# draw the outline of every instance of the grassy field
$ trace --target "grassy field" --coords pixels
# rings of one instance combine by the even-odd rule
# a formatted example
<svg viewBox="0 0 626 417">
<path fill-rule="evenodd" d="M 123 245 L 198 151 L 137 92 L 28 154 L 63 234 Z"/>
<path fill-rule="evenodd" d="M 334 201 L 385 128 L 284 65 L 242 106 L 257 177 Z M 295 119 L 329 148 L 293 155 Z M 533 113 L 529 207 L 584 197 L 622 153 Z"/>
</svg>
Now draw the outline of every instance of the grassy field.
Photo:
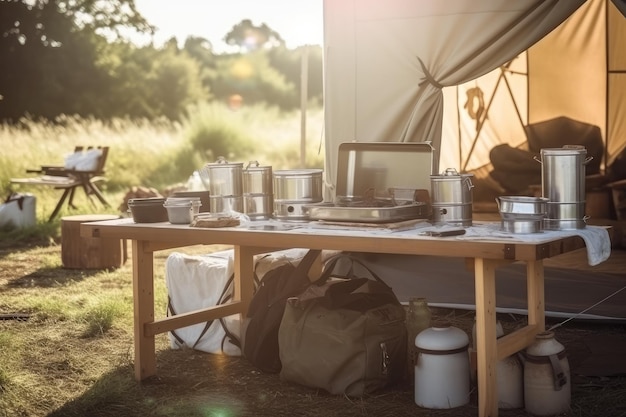
<svg viewBox="0 0 626 417">
<path fill-rule="evenodd" d="M 53 123 L 24 119 L 17 126 L 0 125 L 0 143 L 4 149 L 0 156 L 0 193 L 7 197 L 11 191 L 36 194 L 38 220 L 43 223 L 51 213 L 61 193 L 48 187 L 36 187 L 10 183 L 10 178 L 26 177 L 26 169 L 35 169 L 43 165 L 63 165 L 65 156 L 71 153 L 75 146 L 110 146 L 106 167 L 106 181 L 102 187 L 109 202 L 116 210 L 123 200 L 123 195 L 133 186 L 153 187 L 162 193 L 169 187 L 186 183 L 190 175 L 205 164 L 215 162 L 220 155 L 232 162 L 258 161 L 262 165 L 271 165 L 274 169 L 323 168 L 324 150 L 322 145 L 323 117 L 321 108 L 307 112 L 307 121 L 305 167 L 301 165 L 300 147 L 301 116 L 299 112 L 284 114 L 273 108 L 257 107 L 244 107 L 236 112 L 218 104 L 194 107 L 181 122 L 139 120 L 135 121 L 120 119 L 105 123 L 97 120 L 62 117 Z M 91 207 L 82 193 L 77 192 L 77 206 L 88 212 L 101 211 L 99 207 Z"/>
<path fill-rule="evenodd" d="M 61 265 L 60 220 L 46 221 L 59 196 L 59 190 L 21 189 L 37 196 L 37 225 L 26 230 L 0 230 L 0 417 L 166 416 L 171 417 L 300 416 L 477 416 L 476 391 L 469 405 L 451 410 L 428 410 L 415 406 L 410 380 L 363 399 L 340 397 L 281 381 L 278 375 L 262 374 L 242 358 L 208 354 L 190 349 L 172 350 L 166 333 L 156 336 L 158 375 L 141 383 L 135 382 L 133 369 L 132 258 L 119 269 L 105 270 L 65 269 Z M 77 145 L 106 145 L 111 147 L 105 194 L 114 207 L 92 209 L 79 192 L 79 211 L 64 211 L 61 215 L 92 212 L 118 214 L 117 206 L 130 186 L 140 185 L 163 189 L 185 181 L 192 171 L 224 152 L 231 161 L 255 160 L 283 169 L 299 167 L 300 114 L 282 115 L 271 109 L 247 109 L 234 113 L 218 106 L 200 108 L 181 123 L 118 120 L 107 124 L 93 120 L 62 119 L 55 124 L 25 120 L 17 127 L 0 126 L 0 141 L 5 149 L 0 156 L 0 186 L 5 196 L 11 189 L 8 178 L 23 176 L 26 168 L 63 162 L 63 157 Z M 574 380 L 571 411 L 566 416 L 611 417 L 626 416 L 626 378 L 590 378 Z M 559 331 L 559 341 L 567 346 L 573 365 L 584 348 L 581 339 L 605 332 L 624 334 L 624 327 L 572 323 Z M 319 153 L 322 127 L 321 111 L 312 111 L 308 119 L 307 167 L 322 167 L 323 149 Z M 164 265 L 170 250 L 155 253 L 155 313 L 157 318 L 166 316 L 167 293 Z M 474 313 L 436 308 L 433 313 L 470 333 Z M 501 316 L 506 331 L 524 324 L 525 317 Z M 200 254 L 227 247 L 185 247 L 185 254 Z M 524 410 L 501 410 L 501 417 L 526 417 Z"/>
</svg>

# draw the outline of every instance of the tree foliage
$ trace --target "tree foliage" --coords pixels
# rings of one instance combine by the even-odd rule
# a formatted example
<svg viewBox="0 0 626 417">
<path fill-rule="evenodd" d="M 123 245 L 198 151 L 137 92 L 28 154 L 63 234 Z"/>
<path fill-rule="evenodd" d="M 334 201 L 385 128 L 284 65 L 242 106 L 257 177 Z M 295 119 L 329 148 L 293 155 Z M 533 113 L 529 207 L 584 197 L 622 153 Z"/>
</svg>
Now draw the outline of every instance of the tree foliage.
<svg viewBox="0 0 626 417">
<path fill-rule="evenodd" d="M 250 19 L 245 19 L 233 26 L 230 32 L 226 34 L 224 40 L 229 45 L 238 46 L 243 51 L 254 51 L 266 47 L 279 46 L 284 45 L 284 41 L 280 35 L 263 23 L 259 26 L 255 26 Z"/>
<path fill-rule="evenodd" d="M 175 38 L 158 49 L 152 45 L 139 47 L 129 42 L 122 34 L 132 30 L 145 33 L 153 32 L 153 28 L 137 11 L 133 0 L 8 0 L 0 1 L 0 120 L 16 121 L 25 115 L 52 119 L 61 114 L 92 116 L 103 119 L 122 116 L 155 118 L 161 116 L 178 120 L 189 105 L 206 100 L 225 100 L 238 93 L 246 103 L 265 102 L 286 109 L 297 107 L 299 102 L 301 52 L 287 50 L 280 35 L 264 24 L 257 26 L 247 19 L 234 26 L 225 37 L 230 44 L 239 46 L 240 52 L 233 54 L 215 54 L 209 41 L 199 37 L 188 37 L 180 49 Z M 309 96 L 321 98 L 321 48 L 309 64 Z"/>
</svg>

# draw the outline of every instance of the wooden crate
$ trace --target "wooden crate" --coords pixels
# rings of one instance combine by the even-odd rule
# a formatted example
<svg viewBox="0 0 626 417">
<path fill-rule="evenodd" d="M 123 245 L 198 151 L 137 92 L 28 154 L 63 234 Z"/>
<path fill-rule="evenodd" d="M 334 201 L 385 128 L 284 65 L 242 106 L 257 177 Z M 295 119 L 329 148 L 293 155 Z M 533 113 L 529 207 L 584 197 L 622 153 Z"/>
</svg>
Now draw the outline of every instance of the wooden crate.
<svg viewBox="0 0 626 417">
<path fill-rule="evenodd" d="M 114 269 L 123 266 L 127 259 L 127 253 L 126 240 L 103 238 L 80 237 L 80 227 L 81 223 L 118 219 L 119 215 L 108 215 L 92 214 L 88 215 L 65 216 L 61 220 L 62 260 L 63 268 L 74 269 Z"/>
</svg>

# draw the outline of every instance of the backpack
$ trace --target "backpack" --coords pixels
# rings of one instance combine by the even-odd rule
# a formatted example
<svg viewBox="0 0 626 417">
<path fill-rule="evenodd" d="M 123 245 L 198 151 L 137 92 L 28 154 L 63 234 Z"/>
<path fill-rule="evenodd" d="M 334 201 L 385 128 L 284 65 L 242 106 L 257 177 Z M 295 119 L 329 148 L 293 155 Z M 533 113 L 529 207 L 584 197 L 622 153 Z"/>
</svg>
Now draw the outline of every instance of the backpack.
<svg viewBox="0 0 626 417">
<path fill-rule="evenodd" d="M 287 299 L 299 294 L 309 286 L 311 282 L 308 277 L 308 273 L 313 263 L 320 253 L 320 250 L 309 250 L 297 266 L 287 263 L 267 272 L 261 281 L 251 300 L 242 328 L 242 353 L 250 362 L 262 371 L 269 373 L 278 373 L 282 369 L 279 355 L 278 334 Z"/>
</svg>

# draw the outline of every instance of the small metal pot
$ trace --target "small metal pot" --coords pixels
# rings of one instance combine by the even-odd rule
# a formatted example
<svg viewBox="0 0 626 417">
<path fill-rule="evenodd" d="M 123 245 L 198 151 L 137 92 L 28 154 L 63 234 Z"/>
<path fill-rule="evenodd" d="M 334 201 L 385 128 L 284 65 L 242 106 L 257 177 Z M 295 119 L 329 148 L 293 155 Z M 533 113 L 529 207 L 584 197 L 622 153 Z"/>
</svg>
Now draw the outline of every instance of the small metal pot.
<svg viewBox="0 0 626 417">
<path fill-rule="evenodd" d="M 543 231 L 543 225 L 542 220 L 509 220 L 503 219 L 501 222 L 501 228 L 503 231 L 515 234 L 522 234 L 539 233 Z"/>
<path fill-rule="evenodd" d="M 440 175 L 431 175 L 431 188 L 433 219 L 433 224 L 446 224 L 462 226 L 472 226 L 472 206 L 473 202 L 472 191 L 473 185 L 472 180 L 473 174 L 460 174 L 453 168 L 448 168 L 445 172 Z"/>
<path fill-rule="evenodd" d="M 322 169 L 298 169 L 296 170 L 280 170 L 274 171 L 274 198 L 278 200 L 282 200 L 304 202 L 319 202 L 323 200 L 322 191 Z"/>
<path fill-rule="evenodd" d="M 546 216 L 547 210 L 548 199 L 543 197 L 511 196 L 503 196 L 496 198 L 499 210 L 503 220 L 541 220 Z"/>
<path fill-rule="evenodd" d="M 289 220 L 304 220 L 308 219 L 308 214 L 304 208 L 304 204 L 317 203 L 323 200 L 322 190 L 323 186 L 322 176 L 323 170 L 319 169 L 298 169 L 296 170 L 277 170 L 273 172 L 274 198 L 273 202 L 274 212 L 274 217 L 278 219 Z"/>
</svg>

